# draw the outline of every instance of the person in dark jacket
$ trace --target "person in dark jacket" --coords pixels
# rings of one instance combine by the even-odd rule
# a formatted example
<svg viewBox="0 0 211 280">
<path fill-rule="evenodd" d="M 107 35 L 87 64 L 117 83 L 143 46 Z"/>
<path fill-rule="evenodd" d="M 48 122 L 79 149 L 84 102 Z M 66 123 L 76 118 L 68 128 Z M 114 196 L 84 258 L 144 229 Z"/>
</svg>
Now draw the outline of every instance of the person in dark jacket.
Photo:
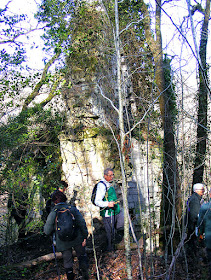
<svg viewBox="0 0 211 280">
<path fill-rule="evenodd" d="M 188 254 L 191 255 L 196 256 L 197 248 L 197 238 L 195 234 L 195 229 L 197 225 L 198 215 L 200 210 L 201 204 L 202 195 L 204 194 L 204 185 L 201 183 L 197 183 L 193 185 L 193 193 L 188 200 L 187 207 L 186 220 L 188 232 L 187 233 L 187 238 Z"/>
<path fill-rule="evenodd" d="M 207 203 L 202 204 L 202 205 L 199 212 L 199 216 L 197 224 L 198 230 L 198 235 L 200 235 L 200 236 L 204 234 L 205 236 L 205 244 L 209 266 L 209 279 L 211 280 L 211 190 L 209 191 L 210 201 Z"/>
<path fill-rule="evenodd" d="M 55 232 L 56 238 L 56 250 L 62 252 L 64 268 L 65 268 L 68 280 L 73 280 L 75 275 L 73 272 L 73 264 L 72 249 L 74 248 L 76 254 L 79 261 L 79 268 L 82 274 L 84 280 L 88 279 L 88 261 L 87 256 L 85 251 L 86 241 L 88 234 L 88 232 L 85 221 L 83 217 L 76 207 L 71 206 L 66 203 L 67 199 L 66 195 L 60 191 L 56 191 L 52 196 L 52 200 L 55 205 L 54 209 L 50 213 L 45 224 L 44 229 L 45 234 L 49 235 Z M 56 210 L 65 207 L 69 207 L 75 219 L 76 228 L 77 230 L 77 234 L 75 239 L 71 241 L 64 241 L 60 240 L 56 231 L 56 227 L 55 223 L 56 217 Z"/>
</svg>

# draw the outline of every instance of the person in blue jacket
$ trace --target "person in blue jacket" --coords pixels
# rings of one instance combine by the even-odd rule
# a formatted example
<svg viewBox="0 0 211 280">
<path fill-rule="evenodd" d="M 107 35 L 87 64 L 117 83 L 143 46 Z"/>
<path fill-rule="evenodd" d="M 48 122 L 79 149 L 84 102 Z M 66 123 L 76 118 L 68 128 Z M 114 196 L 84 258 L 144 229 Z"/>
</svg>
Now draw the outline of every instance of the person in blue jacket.
<svg viewBox="0 0 211 280">
<path fill-rule="evenodd" d="M 205 244 L 209 266 L 209 279 L 211 280 L 211 190 L 209 191 L 210 201 L 207 203 L 202 204 L 202 205 L 199 212 L 199 216 L 197 224 L 198 230 L 198 235 L 204 235 L 205 237 Z"/>
</svg>

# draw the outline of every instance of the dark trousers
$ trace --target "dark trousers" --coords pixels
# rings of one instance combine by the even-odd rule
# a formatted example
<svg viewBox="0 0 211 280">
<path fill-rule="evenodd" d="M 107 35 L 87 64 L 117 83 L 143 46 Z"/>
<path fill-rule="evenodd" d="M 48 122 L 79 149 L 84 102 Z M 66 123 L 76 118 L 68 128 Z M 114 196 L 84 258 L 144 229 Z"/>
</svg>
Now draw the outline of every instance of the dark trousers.
<svg viewBox="0 0 211 280">
<path fill-rule="evenodd" d="M 109 251 L 113 249 L 114 245 L 115 234 L 115 230 L 123 230 L 124 226 L 124 217 L 123 212 L 118 213 L 120 214 L 109 216 L 111 217 L 103 217 L 103 221 L 106 233 L 107 239 L 107 250 Z"/>
<path fill-rule="evenodd" d="M 209 268 L 209 280 L 211 280 L 211 249 L 207 248 L 206 249 L 208 262 Z"/>
<path fill-rule="evenodd" d="M 187 252 L 188 256 L 195 259 L 196 257 L 197 259 L 198 251 L 198 240 L 195 234 L 195 233 L 194 229 L 188 229 L 187 238 L 187 243 L 186 241 L 187 247 Z"/>
<path fill-rule="evenodd" d="M 88 268 L 88 259 L 85 251 L 85 247 L 84 247 L 80 244 L 77 245 L 73 247 L 76 253 L 77 259 L 78 257 L 79 264 L 79 268 L 82 270 L 87 270 Z M 72 248 L 69 249 L 62 252 L 64 268 L 67 269 L 69 269 L 73 267 L 73 263 Z"/>
</svg>

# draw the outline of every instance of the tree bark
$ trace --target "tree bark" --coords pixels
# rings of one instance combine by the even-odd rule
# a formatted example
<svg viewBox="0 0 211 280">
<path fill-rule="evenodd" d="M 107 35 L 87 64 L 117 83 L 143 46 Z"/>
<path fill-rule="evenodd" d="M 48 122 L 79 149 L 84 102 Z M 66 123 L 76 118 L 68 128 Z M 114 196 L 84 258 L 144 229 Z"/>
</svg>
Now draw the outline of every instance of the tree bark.
<svg viewBox="0 0 211 280">
<path fill-rule="evenodd" d="M 178 172 L 175 142 L 173 116 L 171 111 L 172 93 L 169 93 L 167 89 L 170 85 L 166 83 L 164 73 L 164 67 L 163 60 L 164 62 L 162 47 L 161 20 L 161 0 L 156 0 L 156 24 L 155 28 L 156 34 L 156 38 L 154 41 L 150 27 L 150 16 L 147 7 L 143 4 L 143 10 L 145 21 L 146 39 L 154 58 L 155 64 L 155 72 L 157 95 L 159 95 L 160 112 L 161 114 L 164 132 L 163 153 L 163 175 L 162 192 L 161 211 L 160 215 L 161 219 L 160 223 L 160 227 L 164 229 L 162 234 L 160 236 L 160 244 L 162 249 L 166 248 L 171 249 L 172 244 L 169 238 L 173 237 L 176 215 L 179 220 L 182 212 L 182 206 L 180 194 L 180 184 Z M 179 242 L 175 237 L 173 241 Z"/>
<path fill-rule="evenodd" d="M 127 187 L 125 169 L 123 154 L 124 141 L 125 137 L 124 124 L 123 111 L 124 97 L 123 92 L 121 86 L 121 65 L 120 48 L 119 27 L 118 5 L 118 0 L 115 0 L 115 25 L 116 29 L 115 40 L 115 45 L 117 60 L 117 85 L 119 101 L 119 118 L 120 140 L 121 151 L 120 156 L 120 161 L 122 177 L 122 188 L 123 192 L 124 210 L 124 235 L 125 247 L 126 263 L 126 267 L 128 280 L 132 279 L 131 253 L 130 243 L 129 226 L 128 210 L 127 191 Z"/>
<path fill-rule="evenodd" d="M 13 265 L 12 267 L 20 268 L 24 268 L 25 267 L 29 268 L 36 265 L 40 264 L 40 263 L 53 260 L 55 257 L 54 253 L 50 253 L 50 254 L 45 255 L 28 261 Z M 56 252 L 56 257 L 57 259 L 61 259 L 62 257 L 62 253 L 60 252 Z"/>
<path fill-rule="evenodd" d="M 193 184 L 203 182 L 204 169 L 205 165 L 206 150 L 207 138 L 207 123 L 208 91 L 208 69 L 206 61 L 207 48 L 208 34 L 208 28 L 210 13 L 210 0 L 206 0 L 206 6 L 203 24 L 202 26 L 200 43 L 199 54 L 200 59 L 198 65 L 199 79 L 198 102 L 198 115 L 197 138 L 197 142 L 195 158 L 194 165 L 193 180 Z"/>
</svg>

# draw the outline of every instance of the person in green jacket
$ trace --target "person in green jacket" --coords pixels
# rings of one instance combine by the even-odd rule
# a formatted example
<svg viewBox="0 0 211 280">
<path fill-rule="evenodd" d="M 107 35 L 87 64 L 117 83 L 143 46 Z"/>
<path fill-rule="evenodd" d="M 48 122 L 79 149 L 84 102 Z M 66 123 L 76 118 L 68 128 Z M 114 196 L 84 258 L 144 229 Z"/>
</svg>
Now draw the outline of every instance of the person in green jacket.
<svg viewBox="0 0 211 280">
<path fill-rule="evenodd" d="M 209 191 L 210 201 L 207 203 L 202 204 L 202 205 L 199 212 L 199 216 L 197 224 L 198 230 L 198 235 L 200 235 L 200 236 L 204 234 L 205 236 L 205 244 L 209 266 L 209 279 L 211 280 L 211 190 Z"/>
<path fill-rule="evenodd" d="M 107 237 L 107 251 L 113 251 L 114 249 L 114 239 L 120 238 L 119 239 L 120 242 L 122 238 L 124 233 L 123 231 L 124 223 L 124 217 L 123 213 L 120 209 L 120 206 L 117 200 L 117 197 L 116 192 L 114 188 L 111 184 L 113 180 L 114 176 L 114 174 L 113 169 L 109 168 L 108 168 L 104 170 L 104 176 L 102 180 L 98 183 L 97 188 L 95 200 L 95 205 L 99 207 L 100 207 L 100 215 L 102 216 L 105 229 Z M 117 230 L 117 231 L 115 235 L 115 230 Z"/>
<path fill-rule="evenodd" d="M 83 217 L 76 207 L 71 206 L 66 203 L 67 199 L 66 195 L 60 191 L 56 191 L 52 196 L 52 201 L 55 205 L 55 206 L 50 213 L 44 226 L 44 231 L 46 235 L 50 235 L 55 233 L 56 237 L 56 251 L 62 252 L 63 262 L 67 277 L 68 280 L 73 280 L 75 275 L 73 272 L 73 264 L 72 249 L 74 248 L 76 254 L 79 261 L 79 268 L 82 274 L 84 280 L 88 279 L 88 260 L 85 249 L 88 232 L 87 228 L 86 223 Z M 62 241 L 58 236 L 56 229 L 56 219 L 57 209 L 60 209 L 64 207 L 68 207 L 75 219 L 76 231 L 77 233 L 75 239 L 68 241 Z"/>
</svg>

